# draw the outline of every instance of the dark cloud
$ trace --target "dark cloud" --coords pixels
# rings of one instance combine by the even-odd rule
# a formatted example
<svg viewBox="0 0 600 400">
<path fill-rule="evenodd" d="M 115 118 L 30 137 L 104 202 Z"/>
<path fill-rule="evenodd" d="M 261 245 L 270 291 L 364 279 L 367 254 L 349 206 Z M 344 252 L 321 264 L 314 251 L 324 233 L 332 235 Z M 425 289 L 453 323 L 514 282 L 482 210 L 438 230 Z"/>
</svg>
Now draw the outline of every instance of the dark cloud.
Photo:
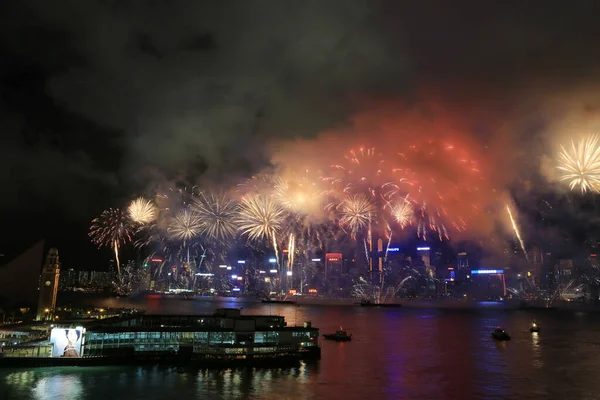
<svg viewBox="0 0 600 400">
<path fill-rule="evenodd" d="M 376 11 L 364 1 L 337 1 L 325 3 L 239 2 L 234 6 L 210 2 L 126 3 L 88 3 L 74 2 L 59 13 L 44 4 L 23 14 L 45 26 L 69 31 L 68 43 L 85 62 L 68 67 L 46 79 L 46 92 L 63 108 L 97 123 L 123 132 L 127 172 L 134 174 L 147 164 L 172 173 L 200 158 L 210 171 L 222 171 L 238 165 L 261 165 L 264 161 L 261 152 L 263 143 L 270 136 L 310 135 L 343 119 L 347 112 L 347 100 L 353 94 L 378 89 L 390 89 L 406 83 L 404 54 L 393 53 L 376 26 Z"/>
</svg>

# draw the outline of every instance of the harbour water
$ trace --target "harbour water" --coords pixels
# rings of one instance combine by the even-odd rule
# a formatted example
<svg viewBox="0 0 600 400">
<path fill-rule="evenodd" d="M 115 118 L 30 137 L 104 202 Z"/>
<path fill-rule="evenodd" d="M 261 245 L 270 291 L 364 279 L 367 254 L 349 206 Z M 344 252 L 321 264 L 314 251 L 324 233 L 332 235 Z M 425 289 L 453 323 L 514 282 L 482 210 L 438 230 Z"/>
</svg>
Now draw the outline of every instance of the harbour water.
<svg viewBox="0 0 600 400">
<path fill-rule="evenodd" d="M 340 343 L 321 340 L 322 360 L 312 363 L 302 363 L 298 367 L 282 369 L 230 369 L 216 370 L 158 367 L 55 368 L 35 369 L 0 369 L 0 399 L 163 399 L 167 398 L 250 399 L 435 399 L 560 399 L 564 398 L 597 399 L 600 392 L 600 319 L 597 314 L 550 311 L 533 312 L 482 307 L 474 310 L 384 309 L 343 306 L 317 306 L 271 305 L 234 299 L 217 301 L 167 299 L 158 297 L 135 300 L 123 299 L 95 300 L 98 307 L 142 307 L 150 313 L 186 314 L 207 314 L 219 307 L 243 307 L 243 313 L 283 315 L 291 326 L 309 320 L 324 333 L 334 331 L 341 326 L 354 336 L 352 342 Z M 495 342 L 489 333 L 497 326 L 503 326 L 513 336 L 510 342 Z M 534 317 L 543 329 L 540 334 L 531 334 L 527 328 Z"/>
</svg>

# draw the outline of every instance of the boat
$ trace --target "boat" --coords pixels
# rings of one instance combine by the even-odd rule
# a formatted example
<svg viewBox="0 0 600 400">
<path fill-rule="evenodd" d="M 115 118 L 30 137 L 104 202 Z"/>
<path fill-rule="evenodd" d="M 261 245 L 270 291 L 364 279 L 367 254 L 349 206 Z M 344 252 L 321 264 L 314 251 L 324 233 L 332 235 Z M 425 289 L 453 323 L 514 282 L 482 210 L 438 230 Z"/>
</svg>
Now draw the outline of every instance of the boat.
<svg viewBox="0 0 600 400">
<path fill-rule="evenodd" d="M 262 303 L 275 304 L 296 304 L 296 302 L 291 300 L 286 300 L 285 298 L 281 299 L 273 298 L 268 298 L 260 300 Z"/>
<path fill-rule="evenodd" d="M 48 325 L 44 338 L 0 347 L 0 367 L 17 367 L 140 365 L 195 366 L 201 367 L 216 366 L 228 368 L 240 366 L 279 366 L 295 364 L 303 360 L 320 359 L 321 351 L 318 341 L 319 331 L 308 321 L 302 326 L 287 326 L 284 316 L 261 315 L 243 316 L 240 309 L 218 309 L 213 315 L 146 315 L 142 313 L 117 318 L 64 321 L 59 324 Z M 16 329 L 21 334 L 28 328 L 20 324 Z M 30 331 L 39 334 L 39 327 L 32 325 Z"/>
<path fill-rule="evenodd" d="M 518 308 L 521 310 L 530 311 L 556 311 L 557 309 L 558 308 L 552 306 L 549 304 L 542 305 L 538 304 L 531 304 L 524 301 L 522 301 L 519 306 Z"/>
<path fill-rule="evenodd" d="M 334 333 L 330 334 L 323 334 L 324 338 L 328 340 L 341 341 L 350 341 L 352 337 L 352 334 L 349 334 L 340 327 L 341 328 Z"/>
<path fill-rule="evenodd" d="M 509 340 L 511 339 L 510 335 L 503 329 L 499 327 L 492 332 L 492 337 L 497 340 L 503 340 L 501 341 Z"/>
<path fill-rule="evenodd" d="M 530 328 L 530 332 L 535 333 L 539 333 L 541 329 L 539 325 L 537 324 L 535 320 L 534 320 Z"/>
<path fill-rule="evenodd" d="M 367 307 L 394 308 L 402 307 L 402 304 L 398 303 L 376 303 L 366 300 L 368 301 L 363 301 L 359 303 L 361 307 Z"/>
</svg>

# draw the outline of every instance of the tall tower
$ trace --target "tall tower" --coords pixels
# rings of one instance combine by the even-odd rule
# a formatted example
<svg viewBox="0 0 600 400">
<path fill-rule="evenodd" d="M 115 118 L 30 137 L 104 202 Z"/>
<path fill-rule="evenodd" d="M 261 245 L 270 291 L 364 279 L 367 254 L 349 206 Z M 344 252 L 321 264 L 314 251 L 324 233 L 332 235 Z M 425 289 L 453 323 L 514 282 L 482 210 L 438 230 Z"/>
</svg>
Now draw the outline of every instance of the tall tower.
<svg viewBox="0 0 600 400">
<path fill-rule="evenodd" d="M 425 268 L 425 270 L 430 277 L 433 278 L 435 274 L 433 268 L 431 267 L 430 256 L 430 247 L 426 246 L 422 247 L 417 247 L 417 252 L 424 264 Z"/>
<path fill-rule="evenodd" d="M 340 253 L 327 253 L 325 256 L 325 278 L 341 277 L 343 270 L 343 255 Z"/>
<path fill-rule="evenodd" d="M 40 278 L 39 296 L 38 301 L 37 320 L 48 320 L 52 319 L 55 310 L 57 294 L 59 282 L 59 277 L 60 273 L 58 252 L 56 248 L 51 248 L 46 258 L 46 262 L 43 268 Z"/>
<path fill-rule="evenodd" d="M 460 271 L 470 271 L 468 255 L 466 252 L 459 252 L 457 256 L 457 269 Z"/>
</svg>

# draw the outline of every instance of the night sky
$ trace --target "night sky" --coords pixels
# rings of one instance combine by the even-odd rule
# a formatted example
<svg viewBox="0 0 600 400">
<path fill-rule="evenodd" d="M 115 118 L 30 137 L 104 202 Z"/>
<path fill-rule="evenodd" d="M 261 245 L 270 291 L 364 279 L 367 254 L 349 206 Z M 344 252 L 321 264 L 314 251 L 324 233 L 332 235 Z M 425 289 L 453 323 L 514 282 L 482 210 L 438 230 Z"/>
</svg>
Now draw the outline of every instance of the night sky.
<svg viewBox="0 0 600 400">
<path fill-rule="evenodd" d="M 433 97 L 468 123 L 471 135 L 479 140 L 506 139 L 515 149 L 497 168 L 512 167 L 512 179 L 504 183 L 520 200 L 529 237 L 544 226 L 540 199 L 552 191 L 551 201 L 560 197 L 544 172 L 544 155 L 553 152 L 550 138 L 578 130 L 591 131 L 600 129 L 600 30 L 598 1 L 351 1 L 117 1 L 5 1 L 0 7 L 0 115 L 2 119 L 0 182 L 3 189 L 0 198 L 0 251 L 9 254 L 22 250 L 42 238 L 60 250 L 63 262 L 74 268 L 94 268 L 100 255 L 87 240 L 88 222 L 108 206 L 122 206 L 138 194 L 149 194 L 163 183 L 229 182 L 268 167 L 271 162 L 270 143 L 316 138 L 321 132 L 336 129 L 378 101 L 418 104 Z M 562 212 L 578 214 L 581 205 L 563 199 Z"/>
</svg>

